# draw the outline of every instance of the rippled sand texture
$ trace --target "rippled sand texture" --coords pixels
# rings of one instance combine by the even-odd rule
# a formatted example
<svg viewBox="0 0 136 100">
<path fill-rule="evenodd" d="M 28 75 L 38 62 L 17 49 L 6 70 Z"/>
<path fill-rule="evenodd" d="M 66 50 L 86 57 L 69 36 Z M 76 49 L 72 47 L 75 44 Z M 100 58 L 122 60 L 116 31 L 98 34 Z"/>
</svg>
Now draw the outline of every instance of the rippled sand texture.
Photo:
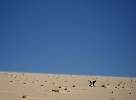
<svg viewBox="0 0 136 100">
<path fill-rule="evenodd" d="M 88 76 L 68 75 L 60 75 L 46 74 L 26 73 L 16 73 L 0 72 L 0 100 L 136 100 L 136 78 L 113 77 L 108 77 L 92 76 Z M 87 80 L 96 80 L 95 87 L 90 87 L 89 85 L 89 81 Z"/>
</svg>

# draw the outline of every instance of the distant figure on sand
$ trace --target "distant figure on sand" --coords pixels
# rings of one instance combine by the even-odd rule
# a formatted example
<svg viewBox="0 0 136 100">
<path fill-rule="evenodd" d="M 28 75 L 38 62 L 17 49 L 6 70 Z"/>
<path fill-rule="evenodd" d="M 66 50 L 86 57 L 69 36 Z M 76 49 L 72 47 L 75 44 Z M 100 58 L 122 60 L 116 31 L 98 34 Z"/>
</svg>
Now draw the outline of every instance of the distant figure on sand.
<svg viewBox="0 0 136 100">
<path fill-rule="evenodd" d="M 88 80 L 89 82 L 89 86 L 91 87 L 95 87 L 95 85 L 94 85 L 96 82 L 96 80 L 92 81 Z"/>
</svg>

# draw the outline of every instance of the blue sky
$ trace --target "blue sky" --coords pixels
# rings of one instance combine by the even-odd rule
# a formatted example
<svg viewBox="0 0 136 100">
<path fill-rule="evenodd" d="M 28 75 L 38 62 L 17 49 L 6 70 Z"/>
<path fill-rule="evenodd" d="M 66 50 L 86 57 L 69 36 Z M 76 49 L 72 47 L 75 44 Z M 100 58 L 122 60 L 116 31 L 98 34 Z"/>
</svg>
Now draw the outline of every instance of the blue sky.
<svg viewBox="0 0 136 100">
<path fill-rule="evenodd" d="M 6 71 L 39 72 L 53 73 L 72 74 L 81 74 L 98 75 L 131 76 L 136 76 L 136 8 L 136 4 L 135 0 L 0 0 L 0 71 Z"/>
</svg>

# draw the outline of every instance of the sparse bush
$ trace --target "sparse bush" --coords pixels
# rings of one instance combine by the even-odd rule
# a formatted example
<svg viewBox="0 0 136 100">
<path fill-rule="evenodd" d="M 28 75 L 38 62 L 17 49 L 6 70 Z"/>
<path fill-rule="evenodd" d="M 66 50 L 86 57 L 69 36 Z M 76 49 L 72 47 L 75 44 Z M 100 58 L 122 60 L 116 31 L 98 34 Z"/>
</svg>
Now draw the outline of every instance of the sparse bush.
<svg viewBox="0 0 136 100">
<path fill-rule="evenodd" d="M 117 86 L 114 87 L 117 88 Z"/>
<path fill-rule="evenodd" d="M 110 92 L 113 94 L 113 91 Z"/>
<path fill-rule="evenodd" d="M 120 84 L 120 83 L 116 85 L 118 86 L 122 85 Z"/>
<path fill-rule="evenodd" d="M 57 87 L 60 88 L 61 88 L 61 86 Z"/>
<path fill-rule="evenodd" d="M 59 93 L 59 90 L 57 89 L 53 89 L 52 92 L 56 92 Z"/>
<path fill-rule="evenodd" d="M 22 95 L 22 98 L 26 98 L 25 94 L 23 97 Z"/>
<path fill-rule="evenodd" d="M 131 92 L 127 93 L 130 94 L 131 94 Z"/>
<path fill-rule="evenodd" d="M 76 87 L 74 84 L 72 87 Z"/>
<path fill-rule="evenodd" d="M 67 90 L 67 88 L 63 89 L 66 90 Z"/>
<path fill-rule="evenodd" d="M 12 83 L 14 81 L 9 81 Z"/>
<path fill-rule="evenodd" d="M 106 87 L 103 83 L 103 85 L 100 86 L 106 88 Z"/>
</svg>

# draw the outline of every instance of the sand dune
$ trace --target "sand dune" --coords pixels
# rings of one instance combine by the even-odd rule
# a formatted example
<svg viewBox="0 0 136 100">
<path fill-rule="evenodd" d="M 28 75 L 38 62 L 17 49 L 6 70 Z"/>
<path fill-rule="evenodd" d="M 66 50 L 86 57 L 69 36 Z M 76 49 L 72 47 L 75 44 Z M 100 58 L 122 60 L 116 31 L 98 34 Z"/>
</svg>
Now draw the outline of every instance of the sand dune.
<svg viewBox="0 0 136 100">
<path fill-rule="evenodd" d="M 108 77 L 92 76 L 88 76 L 68 75 L 64 75 L 46 74 L 26 73 L 15 73 L 1 72 L 0 75 L 0 100 L 136 100 L 136 78 L 115 77 Z M 93 87 L 88 86 L 90 85 L 88 80 L 92 80 L 90 81 L 96 80 L 95 86 Z"/>
</svg>

